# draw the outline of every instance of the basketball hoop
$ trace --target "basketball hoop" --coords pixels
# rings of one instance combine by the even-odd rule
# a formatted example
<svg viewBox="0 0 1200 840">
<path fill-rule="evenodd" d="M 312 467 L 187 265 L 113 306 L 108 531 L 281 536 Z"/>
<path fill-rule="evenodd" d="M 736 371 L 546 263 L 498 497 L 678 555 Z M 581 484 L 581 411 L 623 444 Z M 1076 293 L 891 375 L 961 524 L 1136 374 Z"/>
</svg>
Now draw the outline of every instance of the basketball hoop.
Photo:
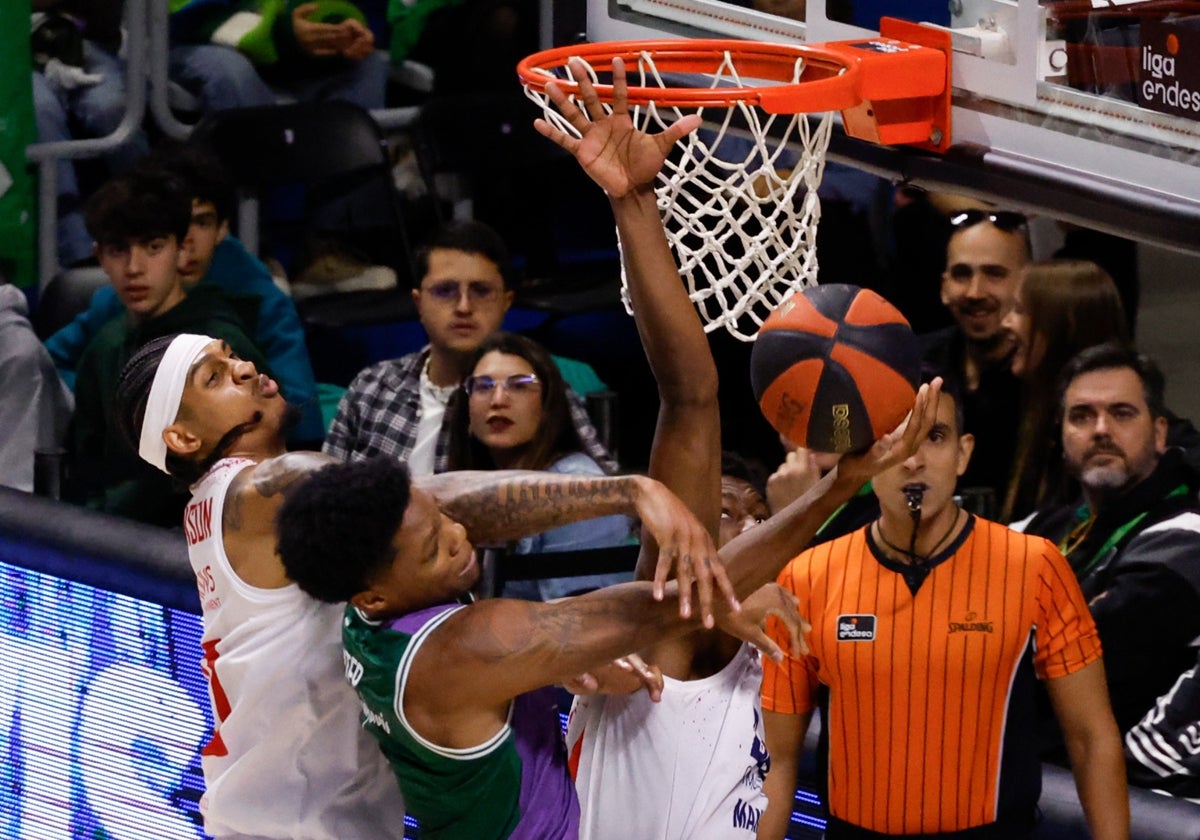
<svg viewBox="0 0 1200 840">
<path fill-rule="evenodd" d="M 740 340 L 753 341 L 763 320 L 794 290 L 817 283 L 816 235 L 820 214 L 818 194 L 835 111 L 840 111 L 847 133 L 882 143 L 915 143 L 942 150 L 949 144 L 949 35 L 935 30 L 909 34 L 907 22 L 883 29 L 879 38 L 819 45 L 800 45 L 705 39 L 603 42 L 551 49 L 526 57 L 517 68 L 527 95 L 542 108 L 544 118 L 562 131 L 580 136 L 549 101 L 544 86 L 554 80 L 573 101 L 579 89 L 566 68 L 573 57 L 582 60 L 600 101 L 611 108 L 613 59 L 620 56 L 626 65 L 631 116 L 638 129 L 656 132 L 692 112 L 701 114 L 706 124 L 681 140 L 659 174 L 655 192 L 667 235 L 707 333 L 722 327 Z M 888 28 L 904 28 L 905 42 L 892 39 Z M 623 272 L 622 301 L 632 311 Z"/>
</svg>

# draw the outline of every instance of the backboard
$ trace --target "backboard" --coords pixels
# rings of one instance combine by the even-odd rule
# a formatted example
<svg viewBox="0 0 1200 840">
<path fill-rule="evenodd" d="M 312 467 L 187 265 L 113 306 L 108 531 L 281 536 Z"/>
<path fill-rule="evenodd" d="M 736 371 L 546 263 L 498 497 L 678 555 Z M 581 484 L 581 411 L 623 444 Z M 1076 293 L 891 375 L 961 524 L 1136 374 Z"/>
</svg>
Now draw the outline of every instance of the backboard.
<svg viewBox="0 0 1200 840">
<path fill-rule="evenodd" d="M 943 155 L 901 147 L 882 147 L 835 133 L 828 157 L 886 176 L 903 179 L 923 187 L 962 193 L 1171 248 L 1200 253 L 1200 0 L 883 0 L 586 0 L 556 0 L 547 4 L 549 47 L 575 42 L 674 37 L 731 37 L 751 40 L 814 43 L 877 36 L 881 15 L 947 28 L 953 37 L 952 147 Z"/>
</svg>

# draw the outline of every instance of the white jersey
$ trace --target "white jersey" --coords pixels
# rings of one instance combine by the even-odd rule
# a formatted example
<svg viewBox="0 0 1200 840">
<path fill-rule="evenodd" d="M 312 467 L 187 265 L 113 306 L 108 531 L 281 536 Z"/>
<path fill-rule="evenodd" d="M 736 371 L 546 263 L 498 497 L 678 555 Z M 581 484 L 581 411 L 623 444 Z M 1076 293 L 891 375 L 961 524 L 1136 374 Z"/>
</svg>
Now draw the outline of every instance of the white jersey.
<svg viewBox="0 0 1200 840">
<path fill-rule="evenodd" d="M 235 575 L 226 556 L 222 536 L 222 507 L 230 482 L 253 461 L 228 458 L 215 465 L 195 486 L 183 520 L 190 560 L 196 574 L 203 611 L 203 665 L 213 706 L 216 729 L 201 755 L 206 791 L 199 804 L 207 832 L 217 837 L 237 835 L 298 840 L 373 840 L 402 837 L 404 808 L 397 782 L 379 748 L 360 726 L 358 700 L 345 679 L 341 646 L 342 605 L 320 603 L 294 585 L 270 590 L 250 586 Z"/>
<path fill-rule="evenodd" d="M 581 807 L 580 840 L 623 840 L 634 835 L 641 840 L 752 840 L 767 799 L 761 788 L 769 765 L 763 732 L 760 699 L 762 669 L 758 652 L 745 643 L 722 671 L 703 679 L 683 682 L 665 677 L 661 703 L 652 703 L 645 691 L 623 696 L 577 697 L 569 719 L 567 739 L 570 759 Z"/>
</svg>

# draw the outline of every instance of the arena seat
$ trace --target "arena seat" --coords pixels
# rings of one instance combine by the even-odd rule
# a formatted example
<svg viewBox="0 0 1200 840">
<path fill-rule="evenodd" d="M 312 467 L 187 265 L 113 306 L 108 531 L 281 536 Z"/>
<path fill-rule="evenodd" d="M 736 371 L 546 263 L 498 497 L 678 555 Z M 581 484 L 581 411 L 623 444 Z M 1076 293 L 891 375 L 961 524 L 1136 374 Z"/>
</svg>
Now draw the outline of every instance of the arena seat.
<svg viewBox="0 0 1200 840">
<path fill-rule="evenodd" d="M 43 341 L 70 322 L 81 312 L 87 309 L 95 291 L 108 282 L 108 277 L 100 267 L 94 266 L 62 270 L 55 275 L 40 293 L 32 319 L 36 334 Z"/>
</svg>

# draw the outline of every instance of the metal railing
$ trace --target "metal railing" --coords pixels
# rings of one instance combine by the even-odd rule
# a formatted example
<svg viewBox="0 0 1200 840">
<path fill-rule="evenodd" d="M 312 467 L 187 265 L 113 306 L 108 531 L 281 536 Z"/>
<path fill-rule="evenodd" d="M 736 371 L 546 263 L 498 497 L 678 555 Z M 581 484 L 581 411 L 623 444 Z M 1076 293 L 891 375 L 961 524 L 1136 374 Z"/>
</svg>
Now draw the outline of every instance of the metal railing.
<svg viewBox="0 0 1200 840">
<path fill-rule="evenodd" d="M 26 151 L 28 160 L 37 165 L 39 219 L 37 240 L 39 289 L 43 289 L 60 270 L 57 253 L 58 181 L 56 167 L 60 160 L 80 160 L 101 156 L 127 143 L 149 114 L 165 135 L 177 140 L 186 140 L 194 127 L 178 118 L 170 104 L 171 84 L 168 73 L 169 37 L 167 4 L 161 0 L 126 0 L 124 14 L 127 100 L 123 117 L 115 130 L 104 137 L 31 144 Z M 420 115 L 420 106 L 372 110 L 371 115 L 385 131 L 402 130 L 414 124 Z M 432 82 L 419 66 L 395 68 L 394 76 L 419 88 Z"/>
</svg>

